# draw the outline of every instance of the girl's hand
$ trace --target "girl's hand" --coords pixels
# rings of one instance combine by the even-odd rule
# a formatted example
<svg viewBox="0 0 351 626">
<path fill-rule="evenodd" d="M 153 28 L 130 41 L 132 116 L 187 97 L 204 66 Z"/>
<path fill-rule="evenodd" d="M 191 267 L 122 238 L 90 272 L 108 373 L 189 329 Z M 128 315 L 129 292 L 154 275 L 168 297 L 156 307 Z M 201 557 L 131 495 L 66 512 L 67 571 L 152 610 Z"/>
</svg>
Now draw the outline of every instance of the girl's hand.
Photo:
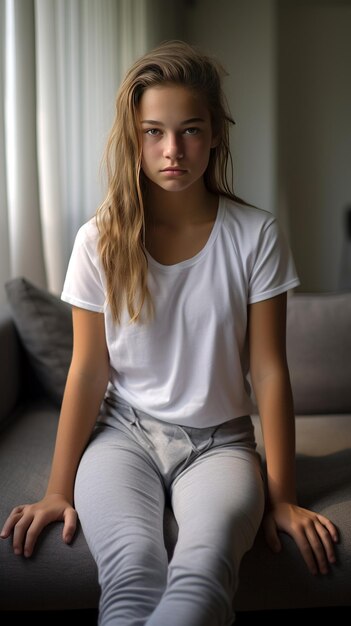
<svg viewBox="0 0 351 626">
<path fill-rule="evenodd" d="M 22 555 L 29 558 L 32 554 L 37 540 L 44 527 L 52 522 L 59 521 L 64 521 L 62 537 L 65 543 L 70 543 L 76 530 L 77 520 L 77 513 L 70 503 L 61 494 L 52 494 L 45 497 L 41 500 L 33 504 L 28 504 L 15 507 L 7 518 L 0 534 L 0 538 L 8 538 L 13 532 L 13 550 L 16 555 Z"/>
<path fill-rule="evenodd" d="M 311 573 L 315 575 L 319 572 L 323 574 L 327 574 L 329 569 L 328 565 L 336 562 L 334 545 L 338 540 L 338 533 L 334 524 L 328 519 L 322 515 L 313 512 L 290 503 L 279 503 L 266 512 L 263 521 L 263 528 L 266 540 L 271 549 L 275 552 L 279 552 L 282 547 L 278 534 L 279 530 L 292 536 L 298 546 L 308 568 Z"/>
</svg>

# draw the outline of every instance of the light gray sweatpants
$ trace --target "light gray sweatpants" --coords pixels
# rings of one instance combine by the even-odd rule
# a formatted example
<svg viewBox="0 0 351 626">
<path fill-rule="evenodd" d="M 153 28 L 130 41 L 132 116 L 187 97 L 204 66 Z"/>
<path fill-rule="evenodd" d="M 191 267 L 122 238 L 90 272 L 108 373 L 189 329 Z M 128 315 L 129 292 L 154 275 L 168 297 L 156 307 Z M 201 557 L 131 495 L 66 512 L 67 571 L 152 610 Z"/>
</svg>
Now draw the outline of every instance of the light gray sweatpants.
<svg viewBox="0 0 351 626">
<path fill-rule="evenodd" d="M 98 425 L 79 465 L 75 487 L 75 504 L 88 545 L 97 564 L 101 591 L 99 610 L 99 626 L 230 626 L 235 618 L 233 599 L 238 583 L 238 571 L 243 554 L 251 548 L 263 515 L 264 493 L 260 458 L 256 451 L 252 422 L 249 416 L 237 418 L 218 427 L 201 429 L 178 426 L 161 421 L 125 405 L 114 406 L 105 402 L 104 422 Z M 166 500 L 170 502 L 179 528 L 178 541 L 169 564 L 163 536 L 164 508 Z"/>
</svg>

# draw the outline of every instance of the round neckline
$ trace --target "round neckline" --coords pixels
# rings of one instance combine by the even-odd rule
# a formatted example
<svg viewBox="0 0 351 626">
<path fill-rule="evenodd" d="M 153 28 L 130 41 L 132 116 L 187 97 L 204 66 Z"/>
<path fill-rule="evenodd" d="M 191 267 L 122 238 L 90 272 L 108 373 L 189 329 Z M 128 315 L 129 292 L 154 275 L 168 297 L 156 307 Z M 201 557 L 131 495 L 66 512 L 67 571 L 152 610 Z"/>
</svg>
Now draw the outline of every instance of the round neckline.
<svg viewBox="0 0 351 626">
<path fill-rule="evenodd" d="M 193 256 L 189 258 L 174 264 L 166 265 L 159 262 L 145 249 L 147 260 L 152 265 L 163 271 L 172 271 L 186 268 L 197 263 L 203 256 L 205 256 L 214 243 L 220 228 L 223 218 L 223 200 L 222 196 L 219 196 L 217 214 L 209 236 L 205 244 L 201 250 Z"/>
</svg>

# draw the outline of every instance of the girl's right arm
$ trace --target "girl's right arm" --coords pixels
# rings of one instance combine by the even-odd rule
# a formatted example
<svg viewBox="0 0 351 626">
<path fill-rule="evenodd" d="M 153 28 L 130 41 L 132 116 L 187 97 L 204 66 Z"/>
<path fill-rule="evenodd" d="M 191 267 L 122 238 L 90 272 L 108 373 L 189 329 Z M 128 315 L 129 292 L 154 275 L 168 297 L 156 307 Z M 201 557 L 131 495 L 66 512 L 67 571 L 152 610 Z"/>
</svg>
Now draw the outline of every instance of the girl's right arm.
<svg viewBox="0 0 351 626">
<path fill-rule="evenodd" d="M 54 521 L 64 521 L 63 539 L 66 543 L 70 543 L 76 529 L 77 515 L 73 507 L 73 495 L 75 476 L 80 459 L 95 424 L 108 382 L 109 374 L 109 357 L 105 338 L 104 315 L 73 306 L 72 312 L 73 326 L 73 353 L 63 398 L 51 470 L 46 493 L 43 499 L 33 504 L 26 504 L 14 508 L 5 522 L 1 534 L 1 538 L 8 538 L 13 532 L 13 547 L 15 554 L 31 556 L 39 535 L 45 526 Z"/>
</svg>

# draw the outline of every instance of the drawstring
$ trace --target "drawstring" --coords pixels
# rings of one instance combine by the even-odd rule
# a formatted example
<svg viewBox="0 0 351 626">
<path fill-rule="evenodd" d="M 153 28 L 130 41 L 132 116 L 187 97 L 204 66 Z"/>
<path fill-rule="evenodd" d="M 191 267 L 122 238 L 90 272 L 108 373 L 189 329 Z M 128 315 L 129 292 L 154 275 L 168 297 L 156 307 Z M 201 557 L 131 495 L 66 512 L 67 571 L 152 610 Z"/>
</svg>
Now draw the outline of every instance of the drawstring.
<svg viewBox="0 0 351 626">
<path fill-rule="evenodd" d="M 178 425 L 178 427 L 182 432 L 185 436 L 191 448 L 194 453 L 203 452 L 207 451 L 212 445 L 214 441 L 214 435 L 218 428 L 218 426 L 212 430 L 210 437 L 203 447 L 199 448 L 194 444 L 191 438 L 184 428 L 182 426 Z"/>
<path fill-rule="evenodd" d="M 179 472 L 188 465 L 192 452 L 196 454 L 203 453 L 207 451 L 212 445 L 214 441 L 214 436 L 219 426 L 215 427 L 212 431 L 210 436 L 208 440 L 203 447 L 199 448 L 194 444 L 190 436 L 182 426 L 178 425 L 176 426 L 181 430 L 188 442 L 191 448 L 186 458 L 183 462 L 178 468 L 178 472 Z"/>
<path fill-rule="evenodd" d="M 136 427 L 144 441 L 149 448 L 154 448 L 154 445 L 152 441 L 147 435 L 145 431 L 141 425 L 138 417 L 133 407 L 130 407 L 130 409 L 134 419 L 131 423 L 131 425 Z"/>
</svg>

